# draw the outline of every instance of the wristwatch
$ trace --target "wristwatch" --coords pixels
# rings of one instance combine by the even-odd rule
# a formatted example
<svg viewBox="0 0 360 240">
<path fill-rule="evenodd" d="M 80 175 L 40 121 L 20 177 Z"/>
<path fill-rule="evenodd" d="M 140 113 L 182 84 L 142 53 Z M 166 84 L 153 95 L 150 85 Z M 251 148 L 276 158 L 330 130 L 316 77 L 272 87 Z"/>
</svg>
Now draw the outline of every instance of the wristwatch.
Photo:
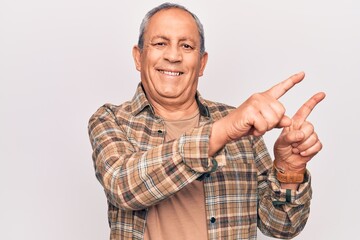
<svg viewBox="0 0 360 240">
<path fill-rule="evenodd" d="M 288 172 L 288 173 L 284 170 L 277 167 L 276 167 L 274 163 L 273 166 L 275 168 L 276 172 L 276 177 L 280 183 L 303 183 L 304 181 L 304 175 L 306 171 L 306 169 L 305 169 L 300 172 L 295 173 L 293 172 Z"/>
</svg>

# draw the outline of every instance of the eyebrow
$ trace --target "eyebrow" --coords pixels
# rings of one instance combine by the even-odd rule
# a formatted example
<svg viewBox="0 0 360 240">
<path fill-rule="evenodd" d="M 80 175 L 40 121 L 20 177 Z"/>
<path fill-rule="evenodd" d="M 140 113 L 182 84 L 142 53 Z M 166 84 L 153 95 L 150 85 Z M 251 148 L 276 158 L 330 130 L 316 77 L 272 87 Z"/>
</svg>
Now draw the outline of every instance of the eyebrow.
<svg viewBox="0 0 360 240">
<path fill-rule="evenodd" d="M 158 39 L 158 38 L 168 41 L 169 41 L 171 40 L 167 37 L 162 35 L 158 35 L 154 36 L 153 39 L 152 37 L 150 41 L 151 43 L 154 39 Z M 180 42 L 185 41 L 190 41 L 194 43 L 196 43 L 196 41 L 190 38 L 184 37 L 179 39 Z"/>
<path fill-rule="evenodd" d="M 152 41 L 155 39 L 159 39 L 157 38 L 163 39 L 167 41 L 170 41 L 170 39 L 162 35 L 157 35 L 153 37 L 149 40 Z"/>
</svg>

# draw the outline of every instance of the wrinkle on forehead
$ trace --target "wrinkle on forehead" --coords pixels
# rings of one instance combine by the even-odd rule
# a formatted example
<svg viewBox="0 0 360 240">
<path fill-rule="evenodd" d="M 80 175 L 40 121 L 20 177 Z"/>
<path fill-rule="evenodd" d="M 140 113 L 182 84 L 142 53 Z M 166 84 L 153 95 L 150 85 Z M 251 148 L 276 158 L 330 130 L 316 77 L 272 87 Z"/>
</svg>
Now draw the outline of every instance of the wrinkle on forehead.
<svg viewBox="0 0 360 240">
<path fill-rule="evenodd" d="M 195 32 L 200 40 L 199 30 L 195 20 L 188 12 L 178 9 L 165 9 L 167 10 L 162 10 L 157 13 L 150 19 L 145 31 L 145 35 L 151 31 L 155 33 L 153 34 L 160 35 L 165 35 L 163 34 L 158 34 L 155 32 L 164 31 L 168 31 L 172 30 L 171 34 L 178 33 L 181 35 L 181 31 L 188 33 L 191 28 Z M 189 38 L 188 35 L 184 37 Z"/>
</svg>

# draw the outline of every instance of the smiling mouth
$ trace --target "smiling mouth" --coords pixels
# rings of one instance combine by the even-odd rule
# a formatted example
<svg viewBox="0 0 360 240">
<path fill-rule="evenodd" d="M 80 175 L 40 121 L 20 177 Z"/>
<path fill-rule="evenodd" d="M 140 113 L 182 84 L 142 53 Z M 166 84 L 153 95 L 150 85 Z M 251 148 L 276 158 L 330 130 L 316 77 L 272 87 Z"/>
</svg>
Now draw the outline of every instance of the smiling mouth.
<svg viewBox="0 0 360 240">
<path fill-rule="evenodd" d="M 158 70 L 160 73 L 170 76 L 179 76 L 183 74 L 183 72 L 172 71 Z"/>
</svg>

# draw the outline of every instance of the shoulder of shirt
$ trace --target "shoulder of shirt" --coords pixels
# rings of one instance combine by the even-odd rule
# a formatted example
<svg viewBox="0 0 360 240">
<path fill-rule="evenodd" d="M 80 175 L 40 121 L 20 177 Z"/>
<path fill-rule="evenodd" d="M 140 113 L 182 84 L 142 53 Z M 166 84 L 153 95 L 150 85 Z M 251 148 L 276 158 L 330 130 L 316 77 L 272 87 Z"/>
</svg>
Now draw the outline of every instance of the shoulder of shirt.
<svg viewBox="0 0 360 240">
<path fill-rule="evenodd" d="M 132 103 L 131 101 L 127 101 L 119 105 L 114 104 L 110 103 L 107 103 L 101 106 L 97 111 L 97 112 L 101 111 L 100 112 L 106 113 L 106 112 L 115 116 L 127 114 L 131 115 L 133 113 L 134 109 L 132 109 Z"/>
<path fill-rule="evenodd" d="M 132 115 L 131 106 L 131 101 L 127 101 L 119 105 L 117 105 L 110 103 L 103 104 L 102 106 L 98 108 L 94 114 L 90 117 L 89 122 L 89 126 L 100 124 L 107 119 L 112 119 L 117 122 L 121 119 L 126 120 L 124 121 L 131 119 Z"/>
<path fill-rule="evenodd" d="M 213 120 L 217 120 L 227 115 L 233 110 L 235 109 L 235 107 L 222 103 L 209 100 L 205 99 L 201 99 L 202 104 L 207 107 Z"/>
</svg>

